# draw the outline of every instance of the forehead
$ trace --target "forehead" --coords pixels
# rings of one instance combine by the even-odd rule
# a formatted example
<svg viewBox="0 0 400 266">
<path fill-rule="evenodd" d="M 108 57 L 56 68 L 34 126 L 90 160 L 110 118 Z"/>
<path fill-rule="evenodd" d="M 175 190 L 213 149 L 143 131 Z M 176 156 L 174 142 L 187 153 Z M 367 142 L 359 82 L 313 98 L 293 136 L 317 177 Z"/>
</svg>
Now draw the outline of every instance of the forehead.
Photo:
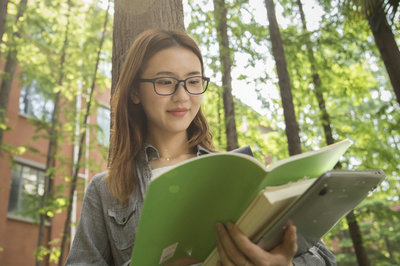
<svg viewBox="0 0 400 266">
<path fill-rule="evenodd" d="M 192 51 L 190 49 L 178 46 L 179 47 L 172 47 L 164 49 L 154 54 L 146 63 L 144 69 L 143 74 L 155 75 L 160 72 L 169 72 L 179 74 L 185 74 L 191 72 L 197 72 L 201 73 L 201 64 L 200 60 L 196 54 Z"/>
</svg>

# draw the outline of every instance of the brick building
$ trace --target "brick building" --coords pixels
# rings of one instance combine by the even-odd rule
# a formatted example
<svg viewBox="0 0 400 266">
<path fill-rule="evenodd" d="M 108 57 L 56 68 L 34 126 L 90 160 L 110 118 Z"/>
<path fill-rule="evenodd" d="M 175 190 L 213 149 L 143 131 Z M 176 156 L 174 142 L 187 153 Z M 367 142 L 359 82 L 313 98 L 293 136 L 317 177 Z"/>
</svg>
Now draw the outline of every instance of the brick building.
<svg viewBox="0 0 400 266">
<path fill-rule="evenodd" d="M 4 132 L 3 143 L 15 147 L 32 147 L 22 154 L 9 156 L 3 153 L 0 160 L 0 265 L 35 265 L 34 253 L 37 246 L 38 236 L 37 213 L 27 213 L 30 200 L 40 197 L 44 190 L 44 171 L 46 163 L 46 156 L 49 140 L 42 138 L 33 138 L 36 134 L 34 123 L 28 118 L 42 116 L 46 113 L 51 114 L 53 103 L 45 100 L 35 88 L 37 84 L 33 82 L 28 86 L 23 86 L 19 80 L 22 74 L 20 68 L 14 76 L 6 115 L 8 120 L 7 124 L 11 129 Z M 90 170 L 86 167 L 81 167 L 79 178 L 82 184 L 86 184 L 95 172 L 105 171 L 106 167 L 106 160 L 104 154 L 108 147 L 109 109 L 110 90 L 94 95 L 100 104 L 94 106 L 94 115 L 90 115 L 90 123 L 97 125 L 105 131 L 92 129 L 87 133 L 86 142 L 99 148 L 85 151 L 83 156 L 89 161 L 96 162 L 95 167 Z M 48 219 L 45 228 L 45 241 L 59 239 L 52 245 L 59 247 L 66 217 L 66 210 Z M 59 158 L 75 158 L 78 147 L 66 142 L 59 144 L 58 152 Z M 80 191 L 75 198 L 73 206 L 72 222 L 78 221 L 84 186 L 81 186 Z M 63 172 L 57 174 L 53 181 L 53 187 L 65 182 L 65 176 L 72 176 L 72 163 L 67 167 L 63 166 Z M 81 101 L 82 110 L 85 110 L 83 97 L 79 97 L 77 102 Z M 75 231 L 75 222 L 71 227 L 71 237 Z M 56 168 L 60 166 L 66 162 L 56 161 Z M 65 189 L 64 195 L 68 194 L 69 189 Z M 61 115 L 66 111 L 61 108 Z M 0 61 L 0 68 L 4 68 Z M 99 151 L 104 151 L 101 155 Z"/>
</svg>

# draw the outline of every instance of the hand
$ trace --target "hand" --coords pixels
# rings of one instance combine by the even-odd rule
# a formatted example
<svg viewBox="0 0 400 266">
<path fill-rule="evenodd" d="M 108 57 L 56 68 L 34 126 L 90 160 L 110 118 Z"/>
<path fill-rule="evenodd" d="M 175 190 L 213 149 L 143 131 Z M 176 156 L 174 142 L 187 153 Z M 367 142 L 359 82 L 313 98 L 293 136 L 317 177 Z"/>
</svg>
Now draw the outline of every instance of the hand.
<svg viewBox="0 0 400 266">
<path fill-rule="evenodd" d="M 292 259 L 297 250 L 297 242 L 296 227 L 292 225 L 289 226 L 285 232 L 283 242 L 270 251 L 268 252 L 251 242 L 249 239 L 237 226 L 230 222 L 228 222 L 226 227 L 221 223 L 216 223 L 217 233 L 217 247 L 220 258 L 219 266 L 253 266 L 251 265 L 260 266 L 282 265 L 283 266 L 292 265 Z"/>
</svg>

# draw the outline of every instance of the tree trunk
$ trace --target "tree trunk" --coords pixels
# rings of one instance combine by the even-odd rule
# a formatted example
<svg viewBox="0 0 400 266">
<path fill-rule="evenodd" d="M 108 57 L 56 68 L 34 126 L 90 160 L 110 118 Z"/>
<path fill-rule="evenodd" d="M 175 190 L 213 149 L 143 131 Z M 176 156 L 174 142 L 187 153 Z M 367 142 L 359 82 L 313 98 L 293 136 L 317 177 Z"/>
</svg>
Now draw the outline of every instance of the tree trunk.
<svg viewBox="0 0 400 266">
<path fill-rule="evenodd" d="M 225 115 L 225 125 L 227 140 L 227 151 L 232 150 L 238 148 L 238 140 L 236 128 L 234 107 L 234 103 L 232 93 L 232 87 L 231 70 L 232 64 L 231 55 L 227 30 L 227 12 L 225 2 L 224 0 L 214 0 L 214 14 L 216 22 L 217 34 L 218 41 L 219 45 L 221 66 L 222 74 L 223 96 L 224 109 Z"/>
<path fill-rule="evenodd" d="M 353 211 L 351 211 L 346 217 L 347 222 L 349 226 L 349 230 L 353 244 L 355 248 L 355 251 L 357 259 L 359 265 L 365 266 L 369 266 L 370 264 L 367 254 L 363 246 L 363 242 L 361 232 L 359 227 L 355 216 Z M 360 247 L 361 248 L 356 248 L 356 247 Z"/>
<path fill-rule="evenodd" d="M 48 150 L 46 156 L 46 164 L 44 186 L 44 190 L 40 205 L 40 209 L 43 210 L 46 206 L 49 197 L 51 193 L 51 186 L 52 180 L 54 176 L 55 158 L 56 151 L 57 147 L 58 129 L 58 119 L 60 106 L 59 106 L 61 91 L 58 91 L 54 96 L 54 108 L 52 113 L 51 128 L 49 135 L 49 141 Z M 58 85 L 62 86 L 64 78 L 64 66 L 66 58 L 66 49 L 68 45 L 68 40 L 70 21 L 71 6 L 72 6 L 71 0 L 68 0 L 68 4 L 67 21 L 65 32 L 64 39 L 60 60 L 59 72 Z M 37 247 L 37 251 L 40 251 L 43 245 L 44 234 L 46 215 L 46 213 L 40 213 L 39 229 Z M 40 256 L 36 256 L 36 266 L 40 266 L 42 263 Z"/>
<path fill-rule="evenodd" d="M 218 106 L 217 104 L 218 112 L 218 137 L 217 141 L 221 148 L 222 145 L 222 115 L 223 97 L 223 91 L 219 90 L 218 91 Z"/>
<path fill-rule="evenodd" d="M 185 30 L 184 23 L 182 0 L 115 0 L 114 5 L 113 39 L 112 62 L 112 77 L 111 100 L 113 96 L 115 86 L 119 78 L 120 71 L 127 52 L 132 44 L 137 35 L 146 30 L 152 28 L 172 29 L 181 30 Z M 113 110 L 112 105 L 112 101 L 110 100 L 111 111 L 110 128 L 112 128 L 113 124 L 112 114 Z"/>
<path fill-rule="evenodd" d="M 7 14 L 8 0 L 0 0 L 0 43 L 2 43 L 2 38 L 5 31 L 6 20 Z"/>
<path fill-rule="evenodd" d="M 306 45 L 312 73 L 314 86 L 314 92 L 316 96 L 319 106 L 322 124 L 325 136 L 326 144 L 329 145 L 334 143 L 330 118 L 329 114 L 326 109 L 324 97 L 323 96 L 321 83 L 317 69 L 309 32 L 308 33 L 304 12 L 302 6 L 301 0 L 297 0 L 302 22 L 303 30 L 306 37 L 305 41 Z M 346 218 L 349 228 L 350 235 L 351 237 L 359 265 L 369 265 L 369 260 L 365 251 L 363 243 L 361 236 L 361 232 L 359 228 L 358 223 L 355 216 L 353 212 L 350 212 Z M 339 163 L 335 168 L 337 169 L 341 167 Z M 366 261 L 368 264 L 364 264 Z"/>
<path fill-rule="evenodd" d="M 305 16 L 302 5 L 301 0 L 296 0 L 299 8 L 302 24 L 303 29 L 303 33 L 306 37 L 305 42 L 307 50 L 309 61 L 311 65 L 311 69 L 314 86 L 314 93 L 317 99 L 318 105 L 319 107 L 321 120 L 327 146 L 334 143 L 329 113 L 326 108 L 325 101 L 323 94 L 323 90 L 319 74 L 317 70 L 316 61 L 314 55 L 309 31 L 308 31 L 306 23 Z"/>
<path fill-rule="evenodd" d="M 282 40 L 276 18 L 273 0 L 265 0 L 265 3 L 267 11 L 272 48 L 273 55 L 276 62 L 277 74 L 278 74 L 280 91 L 286 127 L 285 129 L 288 143 L 289 153 L 291 156 L 302 152 L 299 134 L 299 127 L 296 119 L 291 90 L 290 78 L 287 69 L 287 67 Z"/>
<path fill-rule="evenodd" d="M 17 57 L 18 52 L 14 45 L 13 41 L 11 41 L 7 56 L 7 60 L 2 78 L 0 89 L 0 123 L 5 123 L 6 118 L 7 114 L 8 105 L 10 92 L 15 71 L 17 64 L 18 64 Z M 19 38 L 20 35 L 19 30 L 19 22 L 20 18 L 24 15 L 27 5 L 27 0 L 21 0 L 20 5 L 19 3 L 17 14 L 15 18 L 15 24 L 18 31 L 13 33 L 12 39 Z M 4 129 L 0 128 L 0 147 L 2 143 L 3 134 L 3 130 Z"/>
<path fill-rule="evenodd" d="M 366 15 L 377 46 L 391 82 L 394 91 L 396 96 L 397 101 L 400 105 L 400 52 L 392 31 L 386 19 L 383 8 L 381 5 L 375 9 L 371 16 Z"/>
<path fill-rule="evenodd" d="M 11 89 L 15 71 L 17 64 L 17 51 L 15 48 L 11 48 L 8 52 L 4 72 L 1 83 L 0 90 L 0 123 L 6 123 L 7 111 L 8 107 L 9 97 Z M 3 136 L 3 130 L 0 126 L 0 145 L 1 147 Z"/>
<path fill-rule="evenodd" d="M 113 45 L 112 64 L 112 85 L 111 96 L 113 95 L 115 86 L 118 80 L 121 68 L 127 52 L 137 35 L 146 30 L 151 28 L 174 29 L 184 30 L 183 9 L 182 0 L 165 0 L 161 1 L 157 0 L 115 0 L 114 9 Z"/>
<path fill-rule="evenodd" d="M 93 99 L 93 94 L 95 89 L 98 67 L 100 61 L 100 57 L 106 33 L 110 4 L 109 0 L 104 21 L 103 28 L 102 36 L 100 40 L 96 62 L 94 70 L 89 98 L 87 102 L 86 111 L 82 125 L 83 131 L 80 137 L 79 143 L 78 154 L 77 159 L 73 168 L 74 170 L 70 188 L 69 197 L 66 220 L 64 225 L 64 229 L 62 237 L 60 256 L 58 265 L 61 266 L 63 265 L 63 261 L 66 248 L 67 239 L 69 234 L 71 216 L 73 204 L 73 200 L 75 192 L 77 185 L 78 176 L 80 169 L 80 162 L 82 155 L 84 147 L 84 142 L 86 135 L 86 131 L 88 118 L 90 114 L 90 111 Z"/>
</svg>

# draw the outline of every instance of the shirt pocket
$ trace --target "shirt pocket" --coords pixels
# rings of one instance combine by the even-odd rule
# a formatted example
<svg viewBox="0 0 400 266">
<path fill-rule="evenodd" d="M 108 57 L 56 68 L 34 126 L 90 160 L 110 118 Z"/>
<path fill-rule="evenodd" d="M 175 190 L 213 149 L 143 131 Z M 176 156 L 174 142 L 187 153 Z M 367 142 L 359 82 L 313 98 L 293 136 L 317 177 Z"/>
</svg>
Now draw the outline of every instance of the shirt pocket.
<svg viewBox="0 0 400 266">
<path fill-rule="evenodd" d="M 110 231 L 116 247 L 120 250 L 124 250 L 133 246 L 135 239 L 138 222 L 138 216 L 136 210 L 136 203 L 133 208 L 124 208 L 120 209 L 116 208 L 114 209 L 108 209 L 108 215 L 110 219 Z"/>
</svg>

